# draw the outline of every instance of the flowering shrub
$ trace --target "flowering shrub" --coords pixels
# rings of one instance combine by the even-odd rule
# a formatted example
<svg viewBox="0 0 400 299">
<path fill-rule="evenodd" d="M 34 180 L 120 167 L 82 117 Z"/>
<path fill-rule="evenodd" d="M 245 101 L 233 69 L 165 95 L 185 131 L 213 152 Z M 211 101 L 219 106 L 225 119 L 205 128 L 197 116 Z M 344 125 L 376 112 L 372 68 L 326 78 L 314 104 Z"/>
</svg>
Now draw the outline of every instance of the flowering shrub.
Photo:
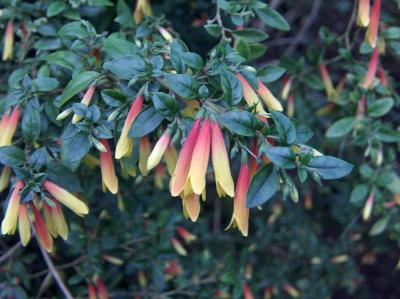
<svg viewBox="0 0 400 299">
<path fill-rule="evenodd" d="M 280 293 L 293 297 L 323 298 L 332 295 L 337 285 L 352 293 L 360 279 L 349 253 L 342 253 L 356 241 L 356 232 L 332 245 L 319 235 L 320 231 L 298 203 L 303 196 L 306 210 L 312 210 L 317 193 L 350 197 L 350 203 L 341 201 L 343 211 L 357 210 L 365 203 L 362 213 L 365 221 L 370 218 L 377 204 L 393 207 L 398 205 L 398 193 L 395 145 L 399 140 L 398 132 L 386 118 L 394 109 L 397 95 L 378 56 L 385 54 L 385 43 L 397 50 L 398 28 L 381 24 L 381 1 L 357 1 L 345 32 L 341 37 L 323 26 L 319 32 L 320 43 L 309 46 L 306 57 L 296 60 L 279 54 L 280 64 L 259 65 L 266 51 L 267 31 L 280 35 L 290 30 L 290 25 L 274 6 L 280 4 L 261 1 L 186 1 L 199 9 L 192 25 L 201 28 L 204 39 L 194 40 L 185 30 L 184 15 L 174 17 L 176 2 L 139 0 L 134 3 L 103 0 L 77 1 L 2 1 L 1 22 L 4 29 L 0 134 L 0 190 L 5 196 L 2 235 L 19 234 L 20 241 L 0 258 L 9 265 L 0 288 L 0 297 L 21 298 L 50 295 L 61 291 L 64 297 L 119 298 L 126 296 L 140 298 L 228 298 L 253 298 L 252 279 L 259 282 L 253 288 L 267 299 Z M 258 272 L 257 263 L 262 264 L 266 249 L 289 264 L 281 270 L 277 261 L 269 268 Z M 375 213 L 382 215 L 371 231 L 372 235 L 382 233 L 395 213 L 379 210 Z M 292 274 L 300 259 L 326 273 L 327 281 L 318 283 L 319 274 L 298 265 L 300 273 Z M 353 166 L 346 161 L 356 164 L 362 176 L 325 185 L 322 180 L 337 180 L 351 173 Z M 357 45 L 361 54 L 370 56 L 368 64 L 354 54 Z M 360 30 L 354 30 L 355 25 L 365 28 L 365 42 L 359 41 Z M 47 270 L 39 270 L 38 251 L 43 258 Z M 221 232 L 221 228 L 237 228 L 240 233 Z M 56 259 L 70 261 L 58 267 L 53 264 Z M 21 252 L 21 261 L 10 258 L 16 251 Z M 199 251 L 198 257 L 190 258 L 189 249 Z M 17 238 L 7 237 L 4 242 L 14 244 Z M 37 272 L 27 275 L 31 263 Z M 137 283 L 130 283 L 131 275 L 137 275 Z M 318 99 L 311 105 L 305 100 L 312 97 Z M 333 218 L 345 228 L 347 222 Z M 299 281 L 300 276 L 307 276 L 307 281 Z M 203 285 L 215 286 L 204 291 Z M 335 140 L 342 140 L 338 150 Z M 40 281 L 41 288 L 31 288 Z"/>
</svg>

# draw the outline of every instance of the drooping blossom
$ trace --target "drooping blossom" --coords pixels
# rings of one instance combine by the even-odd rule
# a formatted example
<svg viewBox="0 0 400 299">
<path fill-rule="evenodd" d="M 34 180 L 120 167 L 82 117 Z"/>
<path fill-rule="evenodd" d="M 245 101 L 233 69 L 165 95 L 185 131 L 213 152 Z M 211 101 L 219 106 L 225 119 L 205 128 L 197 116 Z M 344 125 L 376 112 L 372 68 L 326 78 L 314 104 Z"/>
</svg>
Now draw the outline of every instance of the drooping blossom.
<svg viewBox="0 0 400 299">
<path fill-rule="evenodd" d="M 369 25 L 370 19 L 370 0 L 357 0 L 359 1 L 358 6 L 357 25 L 361 27 L 366 27 Z"/>
<path fill-rule="evenodd" d="M 109 295 L 104 283 L 100 278 L 97 278 L 96 281 L 96 285 L 98 297 L 100 299 L 108 299 L 109 297 Z"/>
<path fill-rule="evenodd" d="M 0 147 L 2 146 L 6 146 L 11 145 L 12 141 L 12 139 L 17 129 L 18 125 L 21 115 L 21 110 L 19 107 L 15 107 L 9 116 L 8 116 L 6 112 L 3 113 L 2 118 L 0 122 L 1 133 L 0 138 Z"/>
<path fill-rule="evenodd" d="M 378 77 L 380 81 L 383 86 L 388 87 L 389 85 L 389 80 L 387 75 L 382 65 L 379 65 L 378 70 Z"/>
<path fill-rule="evenodd" d="M 14 28 L 13 21 L 9 20 L 7 24 L 4 41 L 3 55 L 2 57 L 3 61 L 12 60 L 13 58 L 14 35 Z"/>
<path fill-rule="evenodd" d="M 93 284 L 91 283 L 89 283 L 88 286 L 88 298 L 91 299 L 97 299 L 96 289 L 95 288 Z"/>
<path fill-rule="evenodd" d="M 81 101 L 81 103 L 87 106 L 89 106 L 90 103 L 93 97 L 95 90 L 95 85 L 94 85 L 89 86 L 89 87 L 84 95 L 84 96 Z M 76 114 L 75 113 L 72 119 L 72 123 L 74 124 L 79 122 L 82 118 L 83 117 Z"/>
<path fill-rule="evenodd" d="M 374 202 L 374 195 L 372 192 L 368 197 L 363 209 L 362 216 L 364 221 L 370 220 L 369 219 L 371 215 Z"/>
<path fill-rule="evenodd" d="M 17 226 L 18 213 L 21 196 L 20 193 L 21 190 L 24 186 L 24 182 L 20 179 L 15 185 L 15 186 L 10 196 L 9 200 L 4 219 L 3 220 L 1 226 L 1 230 L 3 235 L 8 234 L 14 234 Z"/>
<path fill-rule="evenodd" d="M 187 252 L 185 248 L 182 245 L 177 238 L 173 237 L 172 236 L 171 240 L 170 240 L 173 247 L 178 254 L 182 256 L 187 256 Z"/>
<path fill-rule="evenodd" d="M 223 136 L 220 128 L 218 124 L 214 122 L 211 122 L 211 134 L 212 156 L 212 161 L 215 174 L 216 188 L 219 195 L 221 197 L 226 194 L 232 197 L 234 196 L 234 184 L 230 168 L 228 155 Z"/>
<path fill-rule="evenodd" d="M 246 282 L 243 286 L 243 295 L 244 299 L 254 299 L 254 297 L 249 285 Z"/>
<path fill-rule="evenodd" d="M 241 83 L 243 90 L 243 96 L 247 104 L 247 105 L 256 107 L 256 112 L 260 114 L 266 114 L 266 112 L 263 107 L 261 102 L 253 88 L 247 81 L 240 73 L 236 73 L 237 77 Z"/>
<path fill-rule="evenodd" d="M 148 174 L 147 163 L 148 165 L 148 159 L 150 155 L 151 151 L 151 146 L 150 141 L 148 136 L 145 136 L 140 139 L 139 150 L 139 168 L 143 176 L 147 176 Z"/>
<path fill-rule="evenodd" d="M 128 139 L 128 134 L 131 127 L 134 121 L 142 109 L 143 103 L 143 96 L 137 96 L 134 101 L 129 111 L 122 130 L 119 140 L 118 140 L 115 152 L 115 158 L 120 159 L 123 157 L 128 155 L 132 151 L 133 139 Z"/>
<path fill-rule="evenodd" d="M 178 234 L 181 238 L 185 240 L 185 242 L 189 244 L 197 239 L 197 236 L 191 233 L 185 228 L 181 226 L 177 226 L 176 230 Z"/>
<path fill-rule="evenodd" d="M 102 181 L 106 187 L 111 193 L 116 194 L 118 191 L 118 179 L 116 175 L 113 161 L 110 147 L 107 139 L 100 139 L 101 144 L 103 145 L 106 150 L 105 152 L 100 152 L 100 159 L 99 157 L 100 163 L 101 173 L 102 177 Z"/>
<path fill-rule="evenodd" d="M 279 111 L 279 112 L 283 111 L 283 107 L 282 105 L 278 100 L 264 84 L 260 81 L 258 81 L 258 87 L 257 92 L 264 102 L 270 111 Z"/>
<path fill-rule="evenodd" d="M 292 77 L 285 75 L 285 77 L 283 79 L 282 84 L 281 97 L 285 100 L 287 100 L 290 93 L 291 93 L 291 89 L 293 81 Z"/>
<path fill-rule="evenodd" d="M 247 197 L 247 193 L 250 181 L 249 168 L 247 162 L 241 164 L 241 166 L 237 183 L 235 192 L 233 213 L 231 221 L 227 228 L 233 227 L 237 227 L 239 229 L 243 236 L 248 237 L 249 215 L 249 209 L 246 204 Z"/>
<path fill-rule="evenodd" d="M 152 14 L 152 9 L 149 0 L 136 0 L 136 5 L 134 13 L 134 19 L 136 24 L 139 24 L 142 20 L 144 15 L 145 16 L 151 16 Z"/>
<path fill-rule="evenodd" d="M 166 130 L 163 134 L 159 139 L 153 149 L 148 159 L 147 164 L 147 170 L 149 171 L 158 165 L 160 162 L 170 144 L 171 140 L 170 130 Z"/>
<path fill-rule="evenodd" d="M 164 183 L 165 169 L 164 165 L 160 164 L 159 163 L 156 167 L 155 172 L 154 185 L 159 189 L 163 189 L 164 187 Z"/>
<path fill-rule="evenodd" d="M 186 218 L 190 218 L 191 222 L 196 222 L 199 216 L 200 212 L 200 195 L 198 195 L 192 192 L 184 195 L 184 191 L 181 195 L 183 208 L 183 213 L 185 217 Z"/>
<path fill-rule="evenodd" d="M 29 213 L 28 209 L 28 205 L 24 204 L 20 204 L 18 210 L 18 227 L 20 239 L 23 246 L 26 246 L 29 242 L 31 238 L 31 230 Z"/>
<path fill-rule="evenodd" d="M 163 27 L 159 27 L 158 30 L 163 38 L 166 39 L 164 40 L 170 43 L 171 41 L 172 43 L 173 37 L 171 34 L 167 29 Z"/>
<path fill-rule="evenodd" d="M 325 90 L 325 91 L 329 99 L 333 99 L 335 95 L 335 89 L 332 82 L 330 75 L 326 66 L 324 63 L 320 63 L 319 67 L 320 73 L 324 84 Z"/>
<path fill-rule="evenodd" d="M 373 49 L 377 46 L 378 38 L 378 34 L 380 22 L 381 1 L 382 0 L 374 0 L 373 7 L 372 5 L 372 10 L 368 27 L 366 35 L 366 41 L 370 44 Z"/>
<path fill-rule="evenodd" d="M 12 172 L 12 168 L 8 166 L 4 166 L 1 172 L 0 177 L 0 193 L 2 192 L 8 187 L 10 179 Z"/>
<path fill-rule="evenodd" d="M 29 209 L 30 208 L 33 214 L 32 225 L 35 231 L 38 240 L 40 244 L 46 251 L 51 252 L 53 248 L 53 240 L 50 234 L 46 224 L 42 216 L 39 211 L 33 203 L 29 205 Z"/>
<path fill-rule="evenodd" d="M 68 236 L 69 229 L 64 216 L 61 205 L 56 199 L 52 198 L 52 206 L 45 202 L 43 205 L 45 220 L 48 229 L 52 237 L 56 239 L 59 235 L 65 240 L 67 240 Z"/>
<path fill-rule="evenodd" d="M 289 284 L 285 284 L 284 286 L 283 284 L 283 289 L 293 298 L 299 298 L 301 295 L 299 291 L 293 286 Z"/>
<path fill-rule="evenodd" d="M 366 76 L 365 77 L 362 86 L 366 89 L 370 88 L 373 82 L 377 72 L 379 59 L 379 49 L 377 48 L 375 48 L 372 54 L 369 64 Z"/>
<path fill-rule="evenodd" d="M 167 148 L 165 152 L 164 157 L 168 172 L 171 176 L 173 175 L 177 162 L 177 153 L 173 144 L 171 143 L 170 143 Z"/>
</svg>

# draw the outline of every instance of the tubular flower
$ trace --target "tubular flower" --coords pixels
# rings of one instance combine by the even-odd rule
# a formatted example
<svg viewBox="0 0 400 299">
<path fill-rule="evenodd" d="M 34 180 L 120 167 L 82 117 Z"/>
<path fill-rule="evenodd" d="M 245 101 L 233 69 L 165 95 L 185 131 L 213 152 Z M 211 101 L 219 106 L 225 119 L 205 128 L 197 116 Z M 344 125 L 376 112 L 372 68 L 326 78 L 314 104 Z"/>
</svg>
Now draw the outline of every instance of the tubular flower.
<svg viewBox="0 0 400 299">
<path fill-rule="evenodd" d="M 97 278 L 96 283 L 97 292 L 98 296 L 99 299 L 108 299 L 109 297 L 108 292 L 103 282 L 100 278 Z"/>
<path fill-rule="evenodd" d="M 119 159 L 129 154 L 132 150 L 133 140 L 128 139 L 128 134 L 131 126 L 141 110 L 143 105 L 143 96 L 137 96 L 134 101 L 129 111 L 122 130 L 119 140 L 118 140 L 115 152 L 115 159 Z"/>
<path fill-rule="evenodd" d="M 147 170 L 149 171 L 155 167 L 159 164 L 171 141 L 170 131 L 166 130 L 157 142 L 147 161 Z"/>
<path fill-rule="evenodd" d="M 159 27 L 158 29 L 160 33 L 165 40 L 170 43 L 171 41 L 172 43 L 173 37 L 169 31 L 165 28 L 163 27 Z"/>
<path fill-rule="evenodd" d="M 363 84 L 362 83 L 363 88 L 367 89 L 371 87 L 377 71 L 379 58 L 379 49 L 377 48 L 375 48 L 371 57 L 371 61 L 370 59 L 368 70 L 365 78 Z"/>
<path fill-rule="evenodd" d="M 254 297 L 250 288 L 248 284 L 246 282 L 243 286 L 243 295 L 244 299 L 254 299 Z"/>
<path fill-rule="evenodd" d="M 221 189 L 227 194 L 232 197 L 234 196 L 234 184 L 230 168 L 228 156 L 223 136 L 220 128 L 217 123 L 211 122 L 212 154 L 212 161 L 215 174 L 215 178 L 217 190 Z"/>
<path fill-rule="evenodd" d="M 288 97 L 287 114 L 288 117 L 293 117 L 295 113 L 295 100 L 293 95 L 291 93 Z"/>
<path fill-rule="evenodd" d="M 10 20 L 7 24 L 5 36 L 3 52 L 3 58 L 2 56 L 3 61 L 11 60 L 13 59 L 13 55 L 14 35 L 14 28 L 12 20 L 11 22 Z"/>
<path fill-rule="evenodd" d="M 200 119 L 196 119 L 186 140 L 179 154 L 179 155 L 174 172 L 171 178 L 170 186 L 171 196 L 177 196 L 183 191 L 189 172 L 193 150 L 195 146 L 197 138 L 199 134 L 200 128 Z"/>
<path fill-rule="evenodd" d="M 66 206 L 78 215 L 81 215 L 88 214 L 89 211 L 87 205 L 82 201 L 64 189 L 48 180 L 44 181 L 43 186 L 52 196 L 64 205 Z"/>
<path fill-rule="evenodd" d="M 378 34 L 380 20 L 381 0 L 375 0 L 372 9 L 369 25 L 367 30 L 366 37 L 367 42 L 371 45 L 372 48 L 375 48 L 377 46 Z"/>
<path fill-rule="evenodd" d="M 321 63 L 319 66 L 320 73 L 323 80 L 324 85 L 326 93 L 329 99 L 333 99 L 335 95 L 335 90 L 329 73 L 324 63 Z"/>
<path fill-rule="evenodd" d="M 250 180 L 249 169 L 247 163 L 243 163 L 241 167 L 236 188 L 234 200 L 234 206 L 232 218 L 230 223 L 227 228 L 234 227 L 238 227 L 243 236 L 248 237 L 249 210 L 246 205 L 247 191 L 249 186 Z"/>
<path fill-rule="evenodd" d="M 187 252 L 186 250 L 178 240 L 174 237 L 171 238 L 171 243 L 173 247 L 178 254 L 183 256 L 187 256 Z"/>
<path fill-rule="evenodd" d="M 97 296 L 95 288 L 93 284 L 89 283 L 88 286 L 88 298 L 91 299 L 97 299 Z"/>
<path fill-rule="evenodd" d="M 243 96 L 246 102 L 249 106 L 256 106 L 256 112 L 260 114 L 266 114 L 266 112 L 263 107 L 256 93 L 252 87 L 240 73 L 236 73 L 237 77 L 241 83 L 242 84 L 243 92 Z"/>
<path fill-rule="evenodd" d="M 369 219 L 371 215 L 374 202 L 374 196 L 372 193 L 367 199 L 365 206 L 364 205 L 362 216 L 363 214 L 363 220 L 365 221 L 369 220 Z"/>
<path fill-rule="evenodd" d="M 8 234 L 14 234 L 17 224 L 18 212 L 20 201 L 21 196 L 20 195 L 20 191 L 24 186 L 24 185 L 23 181 L 19 180 L 16 184 L 11 194 L 7 208 L 6 213 L 1 225 L 1 230 L 3 235 Z"/>
<path fill-rule="evenodd" d="M 94 94 L 95 90 L 95 85 L 91 85 L 87 90 L 84 96 L 81 101 L 81 103 L 87 106 L 89 106 L 90 103 Z M 79 122 L 82 118 L 82 117 L 76 114 L 75 113 L 72 119 L 72 123 L 74 124 Z"/>
<path fill-rule="evenodd" d="M 166 276 L 166 280 L 170 280 L 175 277 L 181 275 L 182 271 L 182 270 L 178 262 L 179 261 L 173 260 L 168 262 L 167 263 L 164 269 L 164 272 Z"/>
<path fill-rule="evenodd" d="M 145 16 L 150 16 L 152 15 L 152 11 L 151 7 L 150 2 L 149 0 L 137 0 L 136 3 L 136 5 L 134 13 L 134 19 L 136 24 L 140 23 L 142 20 L 144 15 Z"/>
<path fill-rule="evenodd" d="M 157 166 L 155 172 L 155 177 L 154 182 L 155 186 L 159 189 L 163 189 L 164 187 L 163 179 L 165 174 L 165 169 L 164 165 L 160 164 L 158 165 Z"/>
<path fill-rule="evenodd" d="M 258 81 L 258 87 L 257 92 L 260 96 L 264 102 L 267 106 L 270 111 L 283 111 L 283 107 L 282 105 L 271 92 L 261 81 Z"/>
<path fill-rule="evenodd" d="M 173 174 L 176 166 L 177 160 L 177 154 L 175 149 L 172 143 L 170 143 L 167 148 L 165 152 L 164 157 L 168 172 L 172 177 Z"/>
<path fill-rule="evenodd" d="M 197 238 L 198 237 L 191 233 L 183 227 L 182 226 L 178 226 L 176 229 L 177 232 L 180 237 L 185 240 L 185 242 L 189 244 L 197 239 Z"/>
<path fill-rule="evenodd" d="M 139 168 L 143 176 L 147 176 L 148 174 L 147 163 L 148 165 L 148 159 L 150 155 L 151 147 L 150 141 L 148 136 L 145 136 L 140 139 L 139 150 Z"/>
<path fill-rule="evenodd" d="M 101 144 L 105 147 L 106 151 L 104 152 L 100 152 L 99 156 L 101 172 L 102 176 L 102 180 L 104 184 L 111 193 L 116 194 L 118 191 L 118 179 L 115 172 L 114 163 L 113 163 L 111 151 L 109 145 L 108 140 L 104 139 L 100 139 Z"/>
<path fill-rule="evenodd" d="M 8 187 L 10 178 L 12 173 L 12 168 L 7 166 L 5 166 L 2 170 L 0 177 L 0 193 L 2 192 Z"/>
<path fill-rule="evenodd" d="M 65 220 L 61 205 L 60 204 L 56 199 L 52 198 L 51 200 L 53 201 L 54 205 L 55 206 L 51 206 L 46 203 L 45 205 L 44 203 L 44 211 L 46 223 L 51 224 L 48 227 L 51 235 L 55 238 L 59 236 L 60 236 L 65 240 L 67 240 L 68 236 L 68 226 Z"/>
<path fill-rule="evenodd" d="M 183 196 L 182 197 L 183 211 L 185 218 L 190 218 L 192 222 L 196 222 L 199 216 L 200 212 L 200 196 L 193 193 L 191 193 L 191 194 Z"/>
<path fill-rule="evenodd" d="M 32 225 L 36 233 L 36 235 L 40 244 L 46 251 L 51 252 L 53 248 L 53 240 L 51 237 L 47 227 L 39 211 L 35 206 L 34 204 L 31 204 L 30 207 L 33 213 Z"/>
<path fill-rule="evenodd" d="M 289 95 L 290 94 L 293 81 L 294 80 L 290 77 L 286 75 L 283 79 L 283 84 L 281 92 L 281 97 L 285 100 L 287 100 Z"/>
<path fill-rule="evenodd" d="M 378 69 L 378 76 L 380 80 L 382 85 L 386 87 L 390 86 L 389 85 L 389 80 L 385 71 L 382 65 L 380 65 Z"/>
<path fill-rule="evenodd" d="M 19 205 L 18 214 L 18 228 L 21 242 L 23 246 L 25 246 L 29 243 L 31 236 L 30 220 L 29 215 L 28 208 L 26 204 L 21 204 Z"/>
<path fill-rule="evenodd" d="M 210 148 L 211 138 L 210 125 L 211 121 L 208 119 L 204 119 L 203 123 L 199 132 L 193 152 L 190 166 L 189 175 L 190 182 L 194 193 L 201 196 L 206 184 L 206 173 L 208 165 L 210 153 Z"/>
<path fill-rule="evenodd" d="M 357 21 L 357 25 L 361 27 L 366 27 L 369 25 L 370 19 L 370 0 L 359 0 L 358 11 Z"/>
<path fill-rule="evenodd" d="M 258 163 L 256 158 L 252 156 L 250 156 L 249 163 L 249 171 L 250 175 L 252 175 L 257 171 L 258 167 Z M 253 138 L 252 147 L 252 151 L 254 155 L 258 157 L 259 152 L 258 151 L 257 138 Z"/>
<path fill-rule="evenodd" d="M 0 136 L 0 147 L 2 146 L 6 146 L 11 145 L 12 141 L 12 139 L 16 131 L 21 115 L 21 111 L 19 107 L 15 107 L 11 113 L 10 116 L 7 116 L 6 113 L 3 114 L 0 126 L 2 130 L 2 134 Z"/>
</svg>

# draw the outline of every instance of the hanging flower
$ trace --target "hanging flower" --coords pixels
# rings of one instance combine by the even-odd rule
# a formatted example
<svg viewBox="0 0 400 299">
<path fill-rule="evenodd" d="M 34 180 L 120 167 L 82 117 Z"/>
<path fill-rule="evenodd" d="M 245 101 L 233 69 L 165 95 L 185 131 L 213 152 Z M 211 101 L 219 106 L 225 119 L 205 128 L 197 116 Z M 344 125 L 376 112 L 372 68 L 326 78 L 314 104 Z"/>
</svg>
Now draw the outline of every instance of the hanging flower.
<svg viewBox="0 0 400 299">
<path fill-rule="evenodd" d="M 29 242 L 31 238 L 31 233 L 30 220 L 28 208 L 26 204 L 20 204 L 18 210 L 18 227 L 20 239 L 23 246 L 26 246 Z"/>
<path fill-rule="evenodd" d="M 378 72 L 378 76 L 380 81 L 383 86 L 388 87 L 389 87 L 389 80 L 385 71 L 382 65 L 379 65 Z"/>
<path fill-rule="evenodd" d="M 53 239 L 52 239 L 48 229 L 45 222 L 42 217 L 39 211 L 34 204 L 29 204 L 29 207 L 33 213 L 33 218 L 31 221 L 37 237 L 40 244 L 46 251 L 51 252 L 53 248 Z"/>
<path fill-rule="evenodd" d="M 191 161 L 189 173 L 189 177 L 193 192 L 200 196 L 205 188 L 206 182 L 206 173 L 208 165 L 210 153 L 211 134 L 210 127 L 210 123 L 211 123 L 209 119 L 205 119 L 202 125 L 194 147 L 192 156 Z"/>
<path fill-rule="evenodd" d="M 249 214 L 249 210 L 246 205 L 247 193 L 250 181 L 249 169 L 247 163 L 242 163 L 235 192 L 233 213 L 231 221 L 227 228 L 234 227 L 238 227 L 243 236 L 248 237 Z"/>
<path fill-rule="evenodd" d="M 91 299 L 97 299 L 97 296 L 95 288 L 93 284 L 91 283 L 89 283 L 88 286 L 88 298 Z"/>
<path fill-rule="evenodd" d="M 4 42 L 3 55 L 2 59 L 4 60 L 2 61 L 12 60 L 13 58 L 14 35 L 14 28 L 13 23 L 10 19 L 7 24 Z"/>
<path fill-rule="evenodd" d="M 357 21 L 357 25 L 361 27 L 366 27 L 369 25 L 370 19 L 370 0 L 359 0 L 358 11 Z"/>
<path fill-rule="evenodd" d="M 165 152 L 164 157 L 168 172 L 172 177 L 173 174 L 176 166 L 177 160 L 177 154 L 172 142 L 170 142 Z"/>
<path fill-rule="evenodd" d="M 366 89 L 370 88 L 372 84 L 376 74 L 378 68 L 379 56 L 379 49 L 377 48 L 375 48 L 372 54 L 367 73 L 364 79 L 362 86 Z"/>
<path fill-rule="evenodd" d="M 163 38 L 168 42 L 171 43 L 173 39 L 173 37 L 169 31 L 165 28 L 163 27 L 159 27 L 158 29 Z"/>
<path fill-rule="evenodd" d="M 324 63 L 320 63 L 319 68 L 321 76 L 322 77 L 326 93 L 329 99 L 333 99 L 335 95 L 335 90 L 329 73 Z"/>
<path fill-rule="evenodd" d="M 243 286 L 243 295 L 244 299 L 254 299 L 254 297 L 250 288 L 248 284 L 246 282 Z"/>
<path fill-rule="evenodd" d="M 256 112 L 260 114 L 266 114 L 266 112 L 263 107 L 256 93 L 252 87 L 240 73 L 236 73 L 237 77 L 241 83 L 242 84 L 243 92 L 243 96 L 246 102 L 249 106 L 254 106 L 254 104 L 256 108 Z"/>
<path fill-rule="evenodd" d="M 155 177 L 154 182 L 155 186 L 159 189 L 163 189 L 164 188 L 164 184 L 163 181 L 165 173 L 165 169 L 164 165 L 160 164 L 159 163 L 156 167 L 155 173 Z"/>
<path fill-rule="evenodd" d="M 281 97 L 285 100 L 287 100 L 289 95 L 290 94 L 293 81 L 292 77 L 291 77 L 287 75 L 283 78 L 282 90 L 281 91 Z"/>
<path fill-rule="evenodd" d="M 157 142 L 150 155 L 147 162 L 147 170 L 149 171 L 158 165 L 160 162 L 167 149 L 170 144 L 171 140 L 170 131 L 166 130 Z"/>
<path fill-rule="evenodd" d="M 148 136 L 145 136 L 140 139 L 139 150 L 139 168 L 143 176 L 147 176 L 148 175 L 148 171 L 147 167 L 148 161 L 151 151 L 151 146 L 150 141 Z"/>
<path fill-rule="evenodd" d="M 234 196 L 234 184 L 230 168 L 228 156 L 223 136 L 220 128 L 217 123 L 211 122 L 212 156 L 212 161 L 215 174 L 216 187 L 219 195 L 221 198 L 225 193 L 232 197 Z"/>
<path fill-rule="evenodd" d="M 136 3 L 136 5 L 134 13 L 134 19 L 136 24 L 139 24 L 142 20 L 144 15 L 145 16 L 151 16 L 152 14 L 152 9 L 149 0 L 137 0 Z"/>
<path fill-rule="evenodd" d="M 267 106 L 270 112 L 271 111 L 283 111 L 283 107 L 282 105 L 271 92 L 261 81 L 258 81 L 258 87 L 257 92 Z"/>
<path fill-rule="evenodd" d="M 60 202 L 64 205 L 66 206 L 78 215 L 81 215 L 88 214 L 89 211 L 87 205 L 82 201 L 73 195 L 69 192 L 52 182 L 48 180 L 44 181 L 43 186 L 48 192 Z"/>
<path fill-rule="evenodd" d="M 109 297 L 108 292 L 103 282 L 100 278 L 97 278 L 96 281 L 96 285 L 98 297 L 100 299 L 108 299 Z"/>
<path fill-rule="evenodd" d="M 181 226 L 177 226 L 176 230 L 178 234 L 181 238 L 185 240 L 185 242 L 189 244 L 197 239 L 197 238 L 198 237 L 191 233 L 183 227 Z"/>
<path fill-rule="evenodd" d="M 370 194 L 365 204 L 362 215 L 363 215 L 363 220 L 365 221 L 369 220 L 369 219 L 371 215 L 374 202 L 374 194 Z"/>
<path fill-rule="evenodd" d="M 56 199 L 52 198 L 52 206 L 45 202 L 43 206 L 45 220 L 48 229 L 52 237 L 56 239 L 59 235 L 66 241 L 68 237 L 68 226 L 65 220 L 61 205 Z"/>
<path fill-rule="evenodd" d="M 1 225 L 1 230 L 3 235 L 8 234 L 14 234 L 16 229 L 17 223 L 18 213 L 20 201 L 21 195 L 20 197 L 20 192 L 24 185 L 23 181 L 19 180 L 16 184 L 11 194 L 7 208 L 6 213 Z"/>
<path fill-rule="evenodd" d="M 0 136 L 0 147 L 2 146 L 6 146 L 11 145 L 12 141 L 12 139 L 16 131 L 21 115 L 21 110 L 19 107 L 15 107 L 11 113 L 10 116 L 7 116 L 6 111 L 3 115 L 1 120 L 1 124 L 0 126 L 2 133 Z"/>
<path fill-rule="evenodd" d="M 369 24 L 366 35 L 366 41 L 370 44 L 373 49 L 377 46 L 378 37 L 378 33 L 380 22 L 380 20 L 381 0 L 375 0 L 373 5 Z"/>
<path fill-rule="evenodd" d="M 87 106 L 89 106 L 90 103 L 94 94 L 95 90 L 95 85 L 91 85 L 87 90 L 84 96 L 81 101 L 81 103 Z M 82 118 L 83 117 L 76 114 L 75 113 L 72 119 L 72 123 L 74 124 L 79 122 Z"/>
<path fill-rule="evenodd" d="M 102 179 L 102 181 L 106 187 L 111 193 L 116 194 L 118 191 L 118 179 L 115 172 L 114 163 L 113 163 L 111 151 L 109 145 L 108 140 L 104 139 L 100 139 L 101 144 L 103 145 L 106 150 L 105 152 L 100 152 L 100 164 Z"/>
<path fill-rule="evenodd" d="M 174 237 L 171 238 L 171 243 L 173 247 L 178 254 L 182 256 L 187 256 L 187 252 L 186 250 L 178 240 Z"/>
<path fill-rule="evenodd" d="M 137 96 L 134 101 L 129 111 L 122 130 L 119 140 L 118 140 L 115 152 L 115 159 L 119 159 L 125 156 L 129 155 L 132 149 L 133 141 L 132 139 L 128 139 L 128 134 L 131 126 L 141 110 L 143 105 L 143 96 Z"/>
<path fill-rule="evenodd" d="M 171 279 L 180 275 L 181 275 L 182 271 L 182 270 L 178 262 L 179 261 L 173 260 L 168 262 L 167 261 L 166 267 L 165 265 L 164 271 L 166 278 L 166 280 L 171 280 Z"/>
<path fill-rule="evenodd" d="M 189 172 L 193 150 L 195 146 L 196 142 L 200 129 L 200 119 L 196 119 L 187 138 L 184 143 L 179 155 L 174 172 L 171 178 L 170 187 L 171 195 L 175 197 L 179 195 L 183 190 L 185 186 Z"/>
<path fill-rule="evenodd" d="M 191 222 L 196 222 L 199 216 L 200 212 L 200 196 L 192 192 L 186 195 L 184 194 L 181 195 L 183 208 L 183 213 L 185 217 L 186 218 L 190 218 Z"/>
<path fill-rule="evenodd" d="M 0 193 L 2 192 L 8 187 L 10 179 L 12 172 L 12 168 L 7 166 L 4 166 L 1 172 L 0 177 Z"/>
</svg>

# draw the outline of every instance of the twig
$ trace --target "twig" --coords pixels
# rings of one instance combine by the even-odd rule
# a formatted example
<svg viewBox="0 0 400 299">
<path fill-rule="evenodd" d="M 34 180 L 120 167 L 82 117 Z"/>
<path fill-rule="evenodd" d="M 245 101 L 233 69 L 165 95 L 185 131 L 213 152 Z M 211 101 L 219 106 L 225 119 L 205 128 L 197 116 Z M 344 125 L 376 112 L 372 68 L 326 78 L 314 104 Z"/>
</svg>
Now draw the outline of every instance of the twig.
<svg viewBox="0 0 400 299">
<path fill-rule="evenodd" d="M 288 49 L 285 54 L 289 56 L 295 51 L 301 41 L 303 40 L 305 35 L 306 35 L 317 16 L 321 6 L 321 0 L 315 0 L 311 11 L 310 15 L 305 22 L 297 35 L 294 41 Z"/>
<path fill-rule="evenodd" d="M 4 254 L 0 257 L 0 263 L 4 262 L 6 260 L 12 256 L 15 251 L 19 249 L 22 245 L 22 244 L 20 241 L 13 246 Z"/>
<path fill-rule="evenodd" d="M 74 298 L 68 289 L 65 285 L 58 273 L 51 259 L 46 251 L 41 247 L 39 247 L 43 257 L 48 267 L 50 272 L 56 281 L 58 285 L 65 297 L 65 298 L 69 299 L 73 299 Z"/>
</svg>

